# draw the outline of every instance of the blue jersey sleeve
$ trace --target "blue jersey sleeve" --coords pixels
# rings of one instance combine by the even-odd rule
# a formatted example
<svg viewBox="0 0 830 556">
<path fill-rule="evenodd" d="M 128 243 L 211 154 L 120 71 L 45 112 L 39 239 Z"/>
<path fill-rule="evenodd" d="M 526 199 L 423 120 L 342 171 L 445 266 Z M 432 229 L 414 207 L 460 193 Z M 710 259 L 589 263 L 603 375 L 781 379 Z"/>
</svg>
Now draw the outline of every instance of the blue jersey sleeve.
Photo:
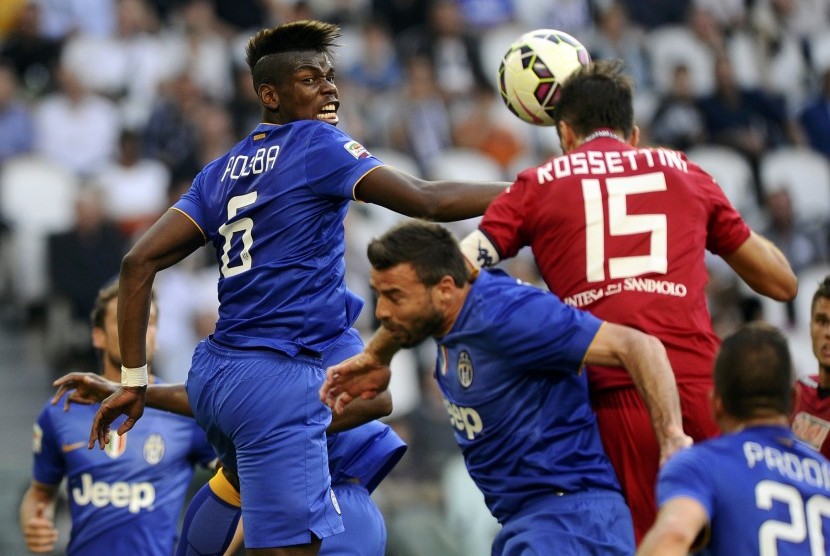
<svg viewBox="0 0 830 556">
<path fill-rule="evenodd" d="M 173 208 L 179 210 L 191 219 L 199 228 L 204 236 L 207 236 L 208 225 L 202 202 L 202 192 L 201 190 L 204 179 L 204 171 L 197 175 L 188 191 L 184 193 L 180 199 L 173 205 Z"/>
<path fill-rule="evenodd" d="M 555 295 L 528 284 L 517 283 L 507 295 L 494 296 L 490 299 L 506 299 L 492 319 L 500 325 L 491 328 L 495 336 L 492 340 L 498 346 L 505 361 L 511 361 L 512 367 L 565 370 L 578 372 L 583 362 L 585 355 L 603 321 L 588 313 L 563 304 Z M 507 288 L 501 287 L 500 291 L 504 293 Z"/>
<path fill-rule="evenodd" d="M 708 462 L 703 456 L 705 452 L 698 447 L 693 447 L 675 454 L 663 467 L 658 476 L 656 491 L 658 506 L 661 506 L 673 498 L 686 497 L 696 500 L 703 506 L 710 521 L 715 503 L 715 482 L 708 472 L 717 468 L 716 463 Z"/>
<path fill-rule="evenodd" d="M 50 412 L 51 405 L 47 403 L 46 407 L 42 410 L 34 426 L 33 443 L 34 464 L 33 469 L 33 477 L 37 482 L 48 485 L 58 485 L 66 474 L 66 463 L 58 435 L 53 423 Z"/>
<path fill-rule="evenodd" d="M 355 200 L 354 191 L 356 185 L 362 177 L 382 163 L 371 155 L 367 149 L 343 132 L 328 124 L 318 125 L 309 144 L 305 159 L 306 171 L 309 181 L 309 187 L 317 194 L 323 196 L 331 196 Z"/>
</svg>

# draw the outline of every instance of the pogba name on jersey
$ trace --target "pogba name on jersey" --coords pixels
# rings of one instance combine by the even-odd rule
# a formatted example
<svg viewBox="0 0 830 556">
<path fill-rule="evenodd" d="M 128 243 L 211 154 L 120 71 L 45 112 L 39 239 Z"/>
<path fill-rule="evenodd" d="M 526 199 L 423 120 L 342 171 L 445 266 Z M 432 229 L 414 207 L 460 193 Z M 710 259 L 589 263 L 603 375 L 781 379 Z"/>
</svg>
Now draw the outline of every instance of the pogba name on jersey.
<svg viewBox="0 0 830 556">
<path fill-rule="evenodd" d="M 680 152 L 661 148 L 641 148 L 622 151 L 580 151 L 557 157 L 542 166 L 537 167 L 537 177 L 539 184 L 545 183 L 573 175 L 599 175 L 618 174 L 644 169 L 665 167 L 676 168 L 684 172 L 688 172 L 688 166 Z"/>
<path fill-rule="evenodd" d="M 257 175 L 273 169 L 275 165 L 280 149 L 278 145 L 267 147 L 258 148 L 253 156 L 239 154 L 228 158 L 227 164 L 220 180 L 225 181 L 229 177 L 234 180 L 251 175 Z"/>
</svg>

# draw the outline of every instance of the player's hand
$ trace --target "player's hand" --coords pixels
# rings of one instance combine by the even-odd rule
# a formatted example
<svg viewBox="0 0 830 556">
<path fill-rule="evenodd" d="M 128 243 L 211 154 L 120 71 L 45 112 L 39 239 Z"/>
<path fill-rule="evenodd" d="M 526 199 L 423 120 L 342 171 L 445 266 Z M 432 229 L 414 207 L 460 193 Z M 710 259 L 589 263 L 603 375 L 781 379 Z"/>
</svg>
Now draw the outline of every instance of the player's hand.
<svg viewBox="0 0 830 556">
<path fill-rule="evenodd" d="M 45 503 L 37 503 L 35 515 L 28 520 L 23 526 L 23 534 L 28 550 L 33 553 L 44 554 L 48 554 L 53 552 L 58 538 L 58 530 L 55 528 L 52 520 L 45 517 Z"/>
<path fill-rule="evenodd" d="M 693 442 L 693 439 L 681 431 L 668 435 L 660 441 L 660 466 L 662 467 L 670 457 L 682 449 L 692 446 Z"/>
<path fill-rule="evenodd" d="M 70 392 L 64 402 L 64 411 L 68 411 L 72 403 L 88 405 L 101 402 L 116 391 L 119 385 L 118 383 L 108 380 L 99 375 L 93 373 L 71 372 L 54 381 L 53 385 L 58 389 L 51 401 L 52 405 L 56 404 L 65 393 Z"/>
<path fill-rule="evenodd" d="M 127 415 L 127 419 L 118 427 L 117 434 L 122 435 L 129 431 L 143 414 L 147 387 L 127 387 L 119 385 L 115 392 L 103 401 L 94 418 L 89 439 L 88 448 L 92 449 L 97 441 L 100 449 L 104 449 L 110 438 L 110 425 L 121 414 Z"/>
<path fill-rule="evenodd" d="M 381 363 L 374 355 L 363 352 L 327 369 L 327 377 L 320 390 L 320 399 L 330 407 L 336 413 L 341 413 L 346 405 L 356 398 L 371 399 L 387 389 L 391 376 L 391 371 L 388 365 Z"/>
</svg>

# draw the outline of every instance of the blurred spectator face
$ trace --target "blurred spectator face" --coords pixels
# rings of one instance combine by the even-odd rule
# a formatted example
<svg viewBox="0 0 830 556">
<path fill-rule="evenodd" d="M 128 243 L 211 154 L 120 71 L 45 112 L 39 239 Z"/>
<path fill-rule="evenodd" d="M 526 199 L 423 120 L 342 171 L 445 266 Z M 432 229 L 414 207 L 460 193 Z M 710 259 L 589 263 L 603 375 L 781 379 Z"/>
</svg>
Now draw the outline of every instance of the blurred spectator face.
<svg viewBox="0 0 830 556">
<path fill-rule="evenodd" d="M 787 18 L 796 11 L 797 7 L 797 0 L 772 0 L 771 5 L 773 10 L 777 15 L 779 17 L 783 18 Z"/>
<path fill-rule="evenodd" d="M 407 67 L 407 74 L 409 83 L 407 89 L 413 99 L 421 99 L 428 98 L 436 93 L 435 76 L 430 61 L 424 57 L 414 57 L 409 60 Z"/>
<path fill-rule="evenodd" d="M 125 166 L 130 166 L 136 163 L 140 160 L 141 150 L 141 140 L 139 135 L 133 131 L 123 131 L 120 137 L 119 146 L 120 162 Z"/>
<path fill-rule="evenodd" d="M 70 99 L 76 101 L 82 98 L 87 92 L 82 82 L 75 73 L 65 67 L 60 67 L 57 73 L 57 80 L 63 93 Z"/>
<path fill-rule="evenodd" d="M 128 37 L 152 30 L 155 26 L 154 16 L 150 8 L 144 0 L 121 0 L 118 4 L 118 24 L 119 34 L 124 37 Z"/>
<path fill-rule="evenodd" d="M 20 12 L 17 24 L 17 32 L 24 36 L 39 37 L 40 35 L 40 7 L 34 2 L 29 2 Z"/>
<path fill-rule="evenodd" d="M 772 226 L 779 230 L 789 229 L 792 225 L 793 221 L 793 210 L 791 200 L 789 194 L 786 189 L 780 188 L 768 194 L 767 199 L 767 206 Z"/>
<path fill-rule="evenodd" d="M 715 69 L 715 76 L 718 89 L 725 91 L 730 91 L 735 89 L 736 83 L 732 66 L 730 61 L 724 56 L 720 56 L 716 62 Z"/>
<path fill-rule="evenodd" d="M 443 36 L 457 36 L 463 34 L 464 24 L 463 18 L 457 4 L 451 0 L 438 0 L 433 6 L 430 17 L 431 25 L 437 34 Z"/>
<path fill-rule="evenodd" d="M 186 30 L 190 33 L 197 34 L 206 34 L 212 31 L 215 21 L 213 6 L 208 0 L 190 0 L 183 8 L 182 14 Z"/>
<path fill-rule="evenodd" d="M 706 9 L 699 7 L 693 8 L 689 18 L 689 26 L 696 36 L 702 41 L 708 44 L 720 44 L 723 34 L 716 18 Z"/>
<path fill-rule="evenodd" d="M 599 25 L 604 35 L 611 39 L 617 39 L 623 36 L 628 23 L 626 14 L 624 8 L 618 3 L 613 3 L 602 12 L 599 19 Z"/>
<path fill-rule="evenodd" d="M 105 220 L 105 216 L 101 194 L 93 185 L 87 190 L 83 191 L 77 198 L 75 203 L 76 229 L 81 233 L 98 230 Z"/>
<path fill-rule="evenodd" d="M 683 65 L 677 65 L 674 71 L 672 85 L 672 91 L 675 96 L 681 98 L 689 98 L 693 96 L 689 71 L 687 66 Z"/>
<path fill-rule="evenodd" d="M 16 98 L 18 89 L 18 84 L 16 75 L 10 66 L 0 65 L 0 108 L 6 107 Z"/>
<path fill-rule="evenodd" d="M 810 330 L 813 352 L 820 366 L 824 368 L 830 368 L 830 299 L 822 297 L 818 297 L 812 310 L 810 326 Z"/>
</svg>

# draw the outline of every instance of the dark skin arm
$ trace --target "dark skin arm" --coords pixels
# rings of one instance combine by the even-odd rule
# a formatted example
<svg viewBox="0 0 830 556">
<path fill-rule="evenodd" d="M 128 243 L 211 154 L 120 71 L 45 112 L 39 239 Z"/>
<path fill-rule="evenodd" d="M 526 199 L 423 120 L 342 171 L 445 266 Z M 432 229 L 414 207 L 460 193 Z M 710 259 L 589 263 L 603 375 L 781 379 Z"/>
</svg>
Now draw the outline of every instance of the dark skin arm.
<svg viewBox="0 0 830 556">
<path fill-rule="evenodd" d="M 138 241 L 123 259 L 121 267 L 118 306 L 118 325 L 120 349 L 124 366 L 134 368 L 146 365 L 146 347 L 145 340 L 149 317 L 152 287 L 156 273 L 180 261 L 204 244 L 205 239 L 201 231 L 189 218 L 179 211 L 171 209 L 166 212 Z M 146 391 L 146 387 L 119 387 L 115 392 L 103 401 L 93 421 L 88 446 L 91 450 L 96 441 L 102 450 L 109 439 L 109 426 L 122 413 L 129 416 L 117 431 L 121 435 L 130 430 L 143 413 Z"/>
<path fill-rule="evenodd" d="M 387 166 L 381 166 L 366 174 L 357 185 L 355 192 L 356 198 L 364 202 L 376 204 L 407 216 L 442 222 L 454 221 L 481 216 L 493 199 L 511 184 L 507 182 L 483 182 L 431 181 L 423 180 Z"/>
<path fill-rule="evenodd" d="M 64 410 L 68 411 L 72 403 L 87 405 L 100 402 L 116 392 L 120 385 L 97 374 L 76 372 L 66 374 L 52 383 L 58 389 L 51 401 L 53 405 L 58 403 L 62 396 L 68 392 L 64 402 Z M 393 409 L 391 394 L 387 391 L 370 400 L 357 399 L 347 405 L 341 413 L 334 415 L 326 432 L 335 433 L 350 429 L 374 420 L 390 415 Z M 190 417 L 193 416 L 184 384 L 152 384 L 147 387 L 145 402 L 146 406 Z"/>
</svg>

